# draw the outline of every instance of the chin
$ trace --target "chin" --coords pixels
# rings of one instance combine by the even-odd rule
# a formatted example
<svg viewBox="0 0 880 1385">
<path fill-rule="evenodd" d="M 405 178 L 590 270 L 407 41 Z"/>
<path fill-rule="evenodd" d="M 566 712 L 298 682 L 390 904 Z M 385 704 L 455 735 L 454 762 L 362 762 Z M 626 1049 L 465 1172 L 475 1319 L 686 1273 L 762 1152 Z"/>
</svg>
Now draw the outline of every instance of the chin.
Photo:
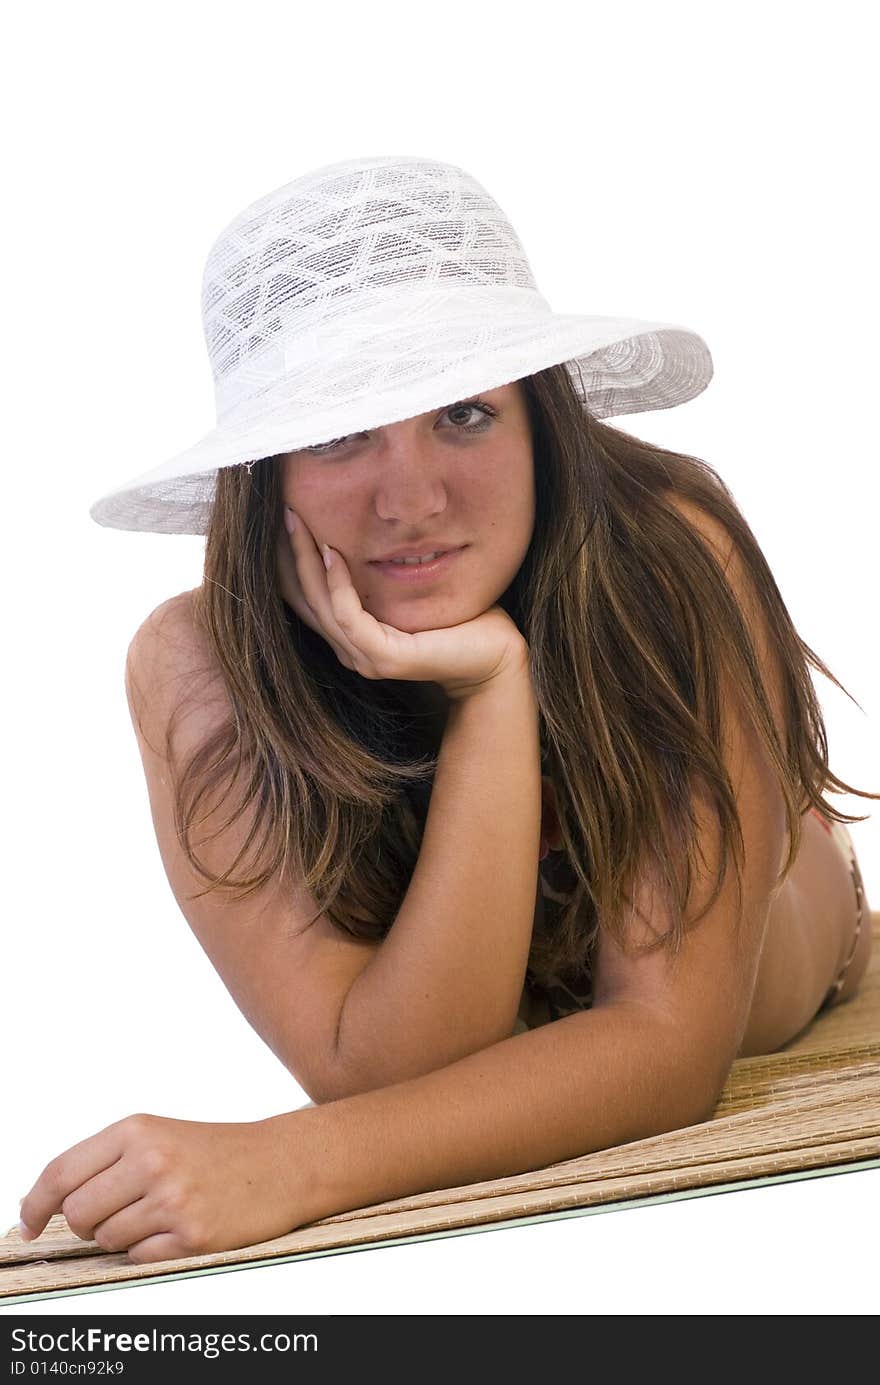
<svg viewBox="0 0 880 1385">
<path fill-rule="evenodd" d="M 406 633 L 412 634 L 427 630 L 440 629 L 462 623 L 473 617 L 468 613 L 448 604 L 441 610 L 429 598 L 416 602 L 386 598 L 380 601 L 371 600 L 369 607 L 363 607 L 376 619 Z"/>
<path fill-rule="evenodd" d="M 395 627 L 405 633 L 412 634 L 430 630 L 440 629 L 462 623 L 465 617 L 451 615 L 447 618 L 441 618 L 432 617 L 426 614 L 422 615 L 412 611 L 398 612 L 392 608 L 385 613 L 377 614 L 376 618 Z"/>
</svg>

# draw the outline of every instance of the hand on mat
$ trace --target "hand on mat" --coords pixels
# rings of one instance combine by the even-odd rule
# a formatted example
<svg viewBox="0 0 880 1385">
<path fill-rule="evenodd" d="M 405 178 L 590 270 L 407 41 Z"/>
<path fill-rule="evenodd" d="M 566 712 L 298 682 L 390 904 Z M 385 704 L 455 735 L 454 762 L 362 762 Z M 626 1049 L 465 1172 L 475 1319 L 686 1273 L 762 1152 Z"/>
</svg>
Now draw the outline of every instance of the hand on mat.
<svg viewBox="0 0 880 1385">
<path fill-rule="evenodd" d="M 335 549 L 330 550 L 334 561 L 329 570 L 325 569 L 322 553 L 310 531 L 298 513 L 293 533 L 287 533 L 286 522 L 292 511 L 284 505 L 285 521 L 278 539 L 278 577 L 282 596 L 306 624 L 328 641 L 341 663 L 367 678 L 434 681 L 452 698 L 465 696 L 520 662 L 527 663 L 527 645 L 514 622 L 498 604 L 468 621 L 448 627 L 409 633 L 380 621 L 364 609 L 344 557 Z"/>
<path fill-rule="evenodd" d="M 299 1113 L 286 1114 L 282 1142 L 277 1120 L 237 1123 L 202 1123 L 141 1114 L 131 1115 L 68 1149 L 49 1163 L 21 1204 L 21 1219 L 34 1238 L 42 1232 L 52 1214 L 62 1212 L 75 1236 L 97 1242 L 105 1251 L 126 1252 L 133 1263 L 153 1262 L 234 1249 L 273 1239 L 326 1214 L 307 1205 L 305 1194 L 318 1181 L 309 1174 L 310 1161 L 291 1139 L 290 1123 Z"/>
</svg>

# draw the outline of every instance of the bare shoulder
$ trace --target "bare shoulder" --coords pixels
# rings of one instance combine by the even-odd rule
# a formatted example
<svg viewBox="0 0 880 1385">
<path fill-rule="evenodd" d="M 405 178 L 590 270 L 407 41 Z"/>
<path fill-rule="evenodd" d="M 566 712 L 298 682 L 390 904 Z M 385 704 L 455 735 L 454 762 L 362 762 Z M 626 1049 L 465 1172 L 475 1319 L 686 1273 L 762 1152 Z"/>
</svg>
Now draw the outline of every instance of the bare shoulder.
<svg viewBox="0 0 880 1385">
<path fill-rule="evenodd" d="M 195 599 L 198 589 L 193 589 L 176 594 L 159 604 L 140 624 L 134 634 L 129 646 L 129 655 L 138 662 L 149 662 L 171 656 L 174 651 L 179 658 L 184 651 L 190 658 L 198 654 L 203 658 L 207 651 L 195 618 Z"/>
<path fill-rule="evenodd" d="M 716 516 L 702 506 L 676 492 L 670 491 L 665 497 L 699 535 L 712 546 L 721 562 L 724 569 L 732 555 L 734 546 L 733 536 Z"/>
<path fill-rule="evenodd" d="M 162 603 L 142 622 L 131 641 L 126 666 L 126 687 L 143 763 L 156 839 L 169 885 L 188 924 L 243 1015 L 315 1102 L 349 1094 L 337 1071 L 336 1038 L 343 1001 L 355 979 L 379 949 L 380 942 L 351 938 L 321 911 L 312 891 L 280 870 L 242 898 L 231 898 L 228 891 L 206 890 L 206 881 L 237 874 L 261 828 L 258 799 L 243 799 L 239 784 L 205 783 L 211 776 L 201 771 L 197 819 L 188 823 L 198 829 L 198 871 L 192 851 L 185 851 L 177 808 L 178 772 L 205 743 L 225 738 L 231 708 L 220 667 L 193 608 L 197 592 L 184 592 Z"/>
<path fill-rule="evenodd" d="M 140 623 L 130 642 L 126 656 L 125 681 L 131 715 L 143 749 L 145 741 L 155 753 L 163 753 L 162 739 L 173 715 L 179 712 L 179 731 L 191 745 L 229 713 L 230 703 L 219 664 L 196 617 L 195 600 L 198 588 L 174 595 L 160 604 Z"/>
<path fill-rule="evenodd" d="M 851 944 L 856 909 L 849 866 L 839 848 L 811 813 L 803 816 L 801 843 L 791 870 L 773 896 L 748 1024 L 740 1055 L 772 1051 L 810 1021 L 834 979 Z M 712 545 L 740 606 L 759 655 L 759 664 L 780 738 L 786 735 L 786 705 L 783 690 L 783 673 L 772 636 L 758 602 L 752 578 L 735 547 L 732 535 L 713 514 L 688 499 L 669 493 L 667 498 L 705 541 Z M 843 998 L 854 990 L 866 965 L 871 943 L 866 940 L 847 980 Z"/>
</svg>

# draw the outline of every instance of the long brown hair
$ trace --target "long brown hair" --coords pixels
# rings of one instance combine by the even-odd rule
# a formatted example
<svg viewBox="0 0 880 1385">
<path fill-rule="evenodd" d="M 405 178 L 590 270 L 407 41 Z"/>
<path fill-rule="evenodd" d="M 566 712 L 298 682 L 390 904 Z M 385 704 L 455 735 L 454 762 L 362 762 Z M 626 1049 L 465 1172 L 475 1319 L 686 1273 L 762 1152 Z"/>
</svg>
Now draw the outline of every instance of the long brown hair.
<svg viewBox="0 0 880 1385">
<path fill-rule="evenodd" d="M 536 507 L 533 539 L 514 581 L 499 600 L 527 640 L 540 716 L 542 758 L 556 791 L 572 886 L 533 934 L 529 969 L 539 982 L 585 965 L 600 927 L 621 941 L 638 873 L 649 855 L 678 916 L 674 927 L 647 946 L 681 947 L 696 844 L 690 797 L 696 780 L 708 790 L 718 813 L 723 851 L 714 894 L 695 922 L 711 908 L 722 889 L 732 848 L 742 900 L 743 841 L 734 792 L 719 749 L 719 673 L 730 673 L 778 776 L 788 819 L 789 851 L 780 880 L 798 857 L 802 814 L 809 805 L 839 822 L 864 820 L 838 812 L 822 797 L 826 787 L 875 799 L 836 777 L 828 767 L 826 730 L 808 664 L 847 691 L 798 635 L 759 545 L 724 482 L 706 462 L 653 445 L 596 419 L 582 406 L 565 365 L 522 379 L 532 433 Z M 203 582 L 195 595 L 195 612 L 227 691 L 231 715 L 175 775 L 175 825 L 191 865 L 209 884 L 197 896 L 224 889 L 243 899 L 277 875 L 311 890 L 319 910 L 352 936 L 380 940 L 393 925 L 418 857 L 441 737 L 406 699 L 416 684 L 368 679 L 342 665 L 329 645 L 285 604 L 278 589 L 275 551 L 282 509 L 279 458 L 220 470 L 207 534 Z M 755 586 L 783 671 L 787 739 L 780 743 L 749 632 L 717 558 L 669 500 L 670 493 L 695 503 L 723 524 Z M 232 822 L 252 804 L 253 825 L 244 847 L 219 877 L 200 864 L 190 837 L 201 805 L 220 791 L 229 796 Z M 248 875 L 233 880 L 232 873 L 259 834 Z M 231 793 L 243 767 L 246 792 Z M 165 741 L 170 764 L 173 717 Z"/>
</svg>

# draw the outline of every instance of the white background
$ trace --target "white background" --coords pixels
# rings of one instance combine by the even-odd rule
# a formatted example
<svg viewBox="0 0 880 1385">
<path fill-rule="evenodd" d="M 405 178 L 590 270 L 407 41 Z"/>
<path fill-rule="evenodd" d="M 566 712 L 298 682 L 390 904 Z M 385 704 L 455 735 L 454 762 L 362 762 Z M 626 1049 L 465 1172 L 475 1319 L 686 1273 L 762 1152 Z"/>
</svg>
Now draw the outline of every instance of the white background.
<svg viewBox="0 0 880 1385">
<path fill-rule="evenodd" d="M 6 208 L 3 231 L 5 425 L 3 509 L 5 837 L 2 1040 L 7 1137 L 0 1143 L 0 1230 L 18 1221 L 18 1202 L 52 1156 L 135 1110 L 204 1121 L 251 1120 L 301 1105 L 307 1098 L 238 1013 L 176 906 L 161 865 L 122 679 L 127 642 L 150 609 L 200 580 L 203 539 L 104 530 L 87 513 L 97 496 L 193 443 L 214 424 L 212 383 L 201 333 L 199 294 L 203 261 L 216 235 L 249 201 L 321 164 L 362 155 L 409 153 L 460 163 L 484 184 L 511 218 L 553 309 L 682 322 L 707 339 L 717 372 L 707 391 L 679 409 L 620 419 L 621 427 L 709 461 L 729 484 L 763 548 L 799 633 L 862 706 L 816 674 L 835 772 L 858 788 L 880 791 L 876 552 L 877 226 L 873 211 L 877 116 L 865 4 L 543 4 L 517 15 L 508 3 L 297 6 L 208 4 L 40 5 L 8 21 L 2 88 Z M 880 1210 L 880 1174 L 874 1171 L 494 1233 L 31 1305 L 31 1312 L 213 1311 L 695 1313 L 868 1311 L 862 1226 Z M 880 821 L 874 803 L 852 796 L 833 801 L 870 819 L 852 829 L 871 903 L 880 900 Z"/>
</svg>

